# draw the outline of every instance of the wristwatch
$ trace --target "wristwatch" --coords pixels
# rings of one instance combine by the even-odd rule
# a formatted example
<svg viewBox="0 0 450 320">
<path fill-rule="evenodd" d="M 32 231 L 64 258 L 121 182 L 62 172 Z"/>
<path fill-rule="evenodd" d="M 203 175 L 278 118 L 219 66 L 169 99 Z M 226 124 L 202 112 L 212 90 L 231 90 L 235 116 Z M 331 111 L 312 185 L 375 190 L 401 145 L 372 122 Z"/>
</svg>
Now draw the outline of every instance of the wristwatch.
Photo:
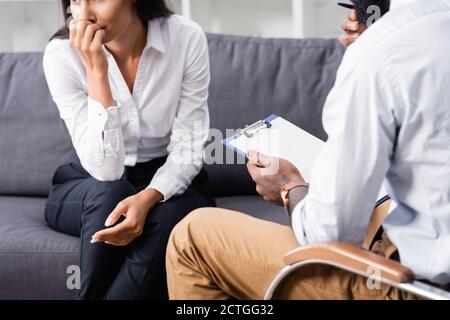
<svg viewBox="0 0 450 320">
<path fill-rule="evenodd" d="M 302 187 L 307 189 L 309 188 L 309 184 L 305 182 L 292 182 L 294 183 L 290 183 L 284 186 L 281 191 L 281 197 L 285 208 L 289 208 L 289 192 L 293 189 L 298 187 Z"/>
</svg>

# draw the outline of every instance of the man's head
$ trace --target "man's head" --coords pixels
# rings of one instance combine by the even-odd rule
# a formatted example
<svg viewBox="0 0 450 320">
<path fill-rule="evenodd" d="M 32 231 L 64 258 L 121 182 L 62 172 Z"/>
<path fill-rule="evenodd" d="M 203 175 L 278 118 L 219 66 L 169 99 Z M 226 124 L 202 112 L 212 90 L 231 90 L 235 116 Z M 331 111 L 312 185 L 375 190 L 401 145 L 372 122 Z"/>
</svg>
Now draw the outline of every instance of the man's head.
<svg viewBox="0 0 450 320">
<path fill-rule="evenodd" d="M 389 11 L 390 4 L 390 0 L 352 0 L 353 4 L 355 5 L 355 9 L 358 17 L 358 20 L 366 25 L 373 23 L 375 21 L 367 21 L 372 17 L 378 18 L 382 17 L 385 13 Z M 376 17 L 377 13 L 380 16 Z M 371 7 L 376 6 L 378 7 Z"/>
</svg>

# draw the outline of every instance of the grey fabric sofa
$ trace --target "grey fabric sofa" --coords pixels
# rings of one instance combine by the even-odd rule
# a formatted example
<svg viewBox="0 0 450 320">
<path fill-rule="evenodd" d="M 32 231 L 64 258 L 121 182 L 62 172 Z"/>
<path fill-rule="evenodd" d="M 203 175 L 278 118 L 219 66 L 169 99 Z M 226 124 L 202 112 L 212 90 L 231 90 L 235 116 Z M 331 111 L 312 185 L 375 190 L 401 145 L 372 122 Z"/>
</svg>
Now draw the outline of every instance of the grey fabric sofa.
<svg viewBox="0 0 450 320">
<path fill-rule="evenodd" d="M 0 299 L 73 299 L 76 291 L 67 289 L 67 268 L 71 265 L 77 265 L 79 256 L 79 239 L 50 230 L 44 219 L 44 208 L 54 170 L 67 159 L 71 146 L 70 138 L 49 93 L 42 69 L 42 53 L 0 53 Z M 275 113 L 288 119 L 321 139 L 327 139 L 321 123 L 322 107 L 335 79 L 335 75 L 344 51 L 337 41 L 314 39 L 299 40 L 281 39 L 268 39 L 215 35 L 208 35 L 210 48 L 212 81 L 209 102 L 211 117 L 211 127 L 220 129 L 225 135 L 225 129 L 235 129 Z M 209 187 L 217 200 L 218 206 L 241 211 L 259 218 L 281 223 L 287 223 L 283 210 L 260 199 L 244 165 L 214 164 L 205 166 L 210 176 Z M 216 136 L 211 142 L 214 147 L 223 148 Z"/>
</svg>

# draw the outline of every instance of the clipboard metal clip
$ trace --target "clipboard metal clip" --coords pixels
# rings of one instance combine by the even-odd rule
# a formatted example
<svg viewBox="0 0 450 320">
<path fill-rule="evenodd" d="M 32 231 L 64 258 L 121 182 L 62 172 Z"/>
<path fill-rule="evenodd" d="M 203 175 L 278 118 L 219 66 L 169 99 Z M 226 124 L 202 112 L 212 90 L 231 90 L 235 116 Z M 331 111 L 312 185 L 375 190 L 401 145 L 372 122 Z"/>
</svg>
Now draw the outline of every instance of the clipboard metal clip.
<svg viewBox="0 0 450 320">
<path fill-rule="evenodd" d="M 239 135 L 244 135 L 248 138 L 251 138 L 262 129 L 267 129 L 272 127 L 272 125 L 269 121 L 261 120 L 260 120 L 251 125 L 248 125 L 238 131 Z"/>
</svg>

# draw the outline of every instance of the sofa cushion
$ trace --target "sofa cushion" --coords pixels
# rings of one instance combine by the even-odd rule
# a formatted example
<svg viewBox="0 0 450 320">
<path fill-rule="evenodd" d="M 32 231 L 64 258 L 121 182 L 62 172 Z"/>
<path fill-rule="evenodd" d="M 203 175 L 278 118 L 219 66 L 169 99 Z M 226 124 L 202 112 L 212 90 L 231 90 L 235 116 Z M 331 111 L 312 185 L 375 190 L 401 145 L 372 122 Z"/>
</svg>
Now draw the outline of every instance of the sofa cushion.
<svg viewBox="0 0 450 320">
<path fill-rule="evenodd" d="M 72 265 L 78 265 L 79 253 L 79 239 L 59 233 L 50 229 L 44 219 L 44 211 L 46 199 L 42 198 L 10 197 L 0 197 L 0 233 L 1 237 L 0 246 L 0 299 L 74 299 L 75 291 L 68 289 L 66 283 L 68 276 L 66 272 L 67 268 Z"/>
<path fill-rule="evenodd" d="M 336 73 L 344 52 L 343 48 L 337 40 L 311 39 L 269 39 L 219 35 L 208 35 L 211 64 L 211 80 L 209 104 L 211 119 L 211 127 L 219 129 L 225 137 L 226 129 L 236 129 L 264 118 L 274 113 L 284 117 L 322 140 L 327 138 L 322 126 L 322 109 L 328 94 L 334 84 Z M 210 190 L 217 196 L 230 196 L 248 194 L 255 194 L 255 186 L 248 175 L 245 165 L 227 165 L 213 164 L 206 167 L 210 177 Z M 209 155 L 208 149 L 220 150 L 223 156 L 220 160 L 225 163 L 226 152 L 221 145 L 219 139 L 215 136 L 205 154 Z"/>
<path fill-rule="evenodd" d="M 44 75 L 42 65 L 42 53 L 1 53 L 0 58 L 0 117 L 1 121 L 0 130 L 0 194 L 7 195 L 47 195 L 53 174 L 57 167 L 67 158 L 70 147 L 70 140 L 64 124 L 60 119 L 56 106 L 52 101 Z"/>
</svg>

